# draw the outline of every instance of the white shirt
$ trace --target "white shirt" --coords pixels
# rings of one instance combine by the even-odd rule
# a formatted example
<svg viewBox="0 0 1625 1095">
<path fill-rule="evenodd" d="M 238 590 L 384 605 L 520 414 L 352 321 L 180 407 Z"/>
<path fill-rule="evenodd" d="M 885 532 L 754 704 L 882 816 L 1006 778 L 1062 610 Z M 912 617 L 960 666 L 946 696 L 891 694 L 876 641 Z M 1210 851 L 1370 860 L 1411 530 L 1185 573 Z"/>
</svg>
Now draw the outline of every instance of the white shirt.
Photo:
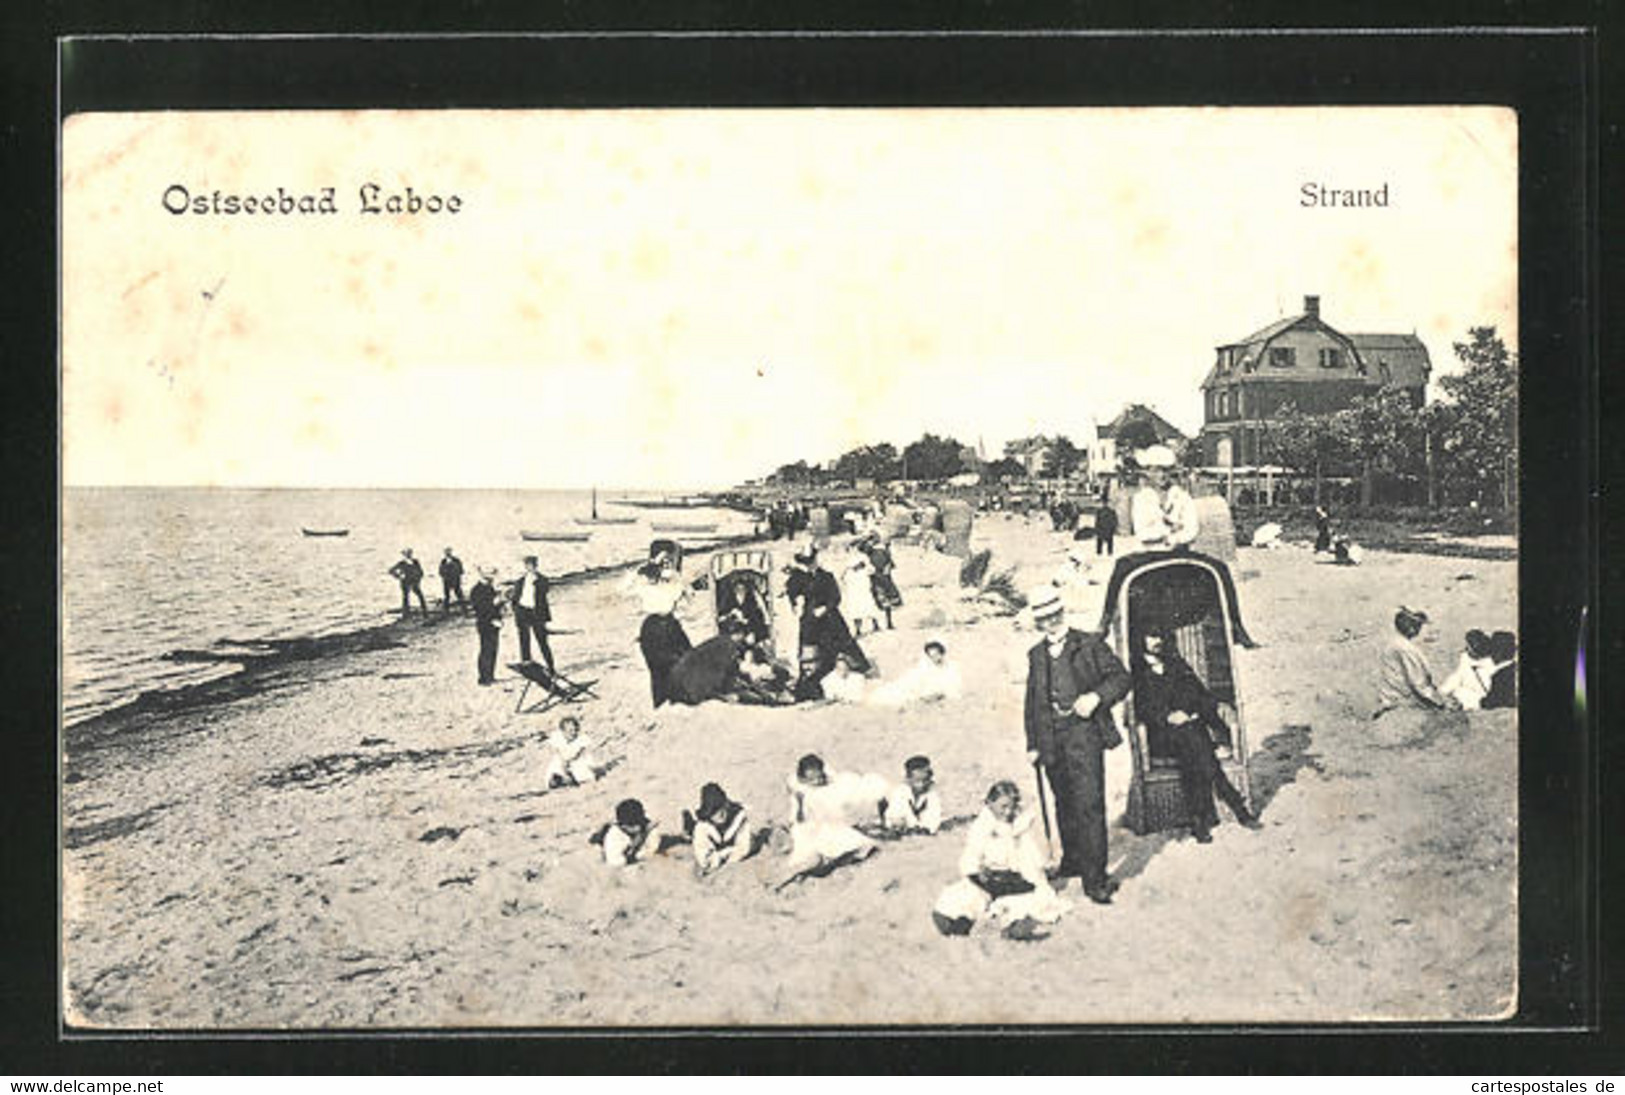
<svg viewBox="0 0 1625 1095">
<path fill-rule="evenodd" d="M 516 604 L 529 609 L 533 609 L 537 607 L 536 584 L 537 574 L 527 571 L 521 579 L 519 596 Z"/>
<path fill-rule="evenodd" d="M 935 786 L 930 787 L 917 799 L 908 783 L 902 783 L 893 788 L 886 800 L 885 820 L 888 828 L 901 830 L 918 829 L 935 834 L 941 827 L 943 816 L 940 794 Z"/>
<path fill-rule="evenodd" d="M 995 816 L 990 808 L 984 807 L 971 825 L 959 863 L 959 873 L 967 878 L 987 870 L 1013 870 L 1040 889 L 1049 889 L 1044 869 L 1045 858 L 1034 834 L 1034 816 L 1030 811 L 1019 814 L 1013 822 L 1006 822 Z"/>
<path fill-rule="evenodd" d="M 1142 487 L 1132 495 L 1130 509 L 1130 523 L 1134 537 L 1143 545 L 1150 547 L 1166 546 L 1169 535 L 1162 502 L 1157 492 L 1152 487 Z"/>
<path fill-rule="evenodd" d="M 634 855 L 632 849 L 633 839 L 619 825 L 611 824 L 604 837 L 602 847 L 604 862 L 610 866 L 624 867 L 640 860 L 650 846 L 653 836 L 648 837 Z"/>
<path fill-rule="evenodd" d="M 826 698 L 839 702 L 858 703 L 864 699 L 867 687 L 867 680 L 860 674 L 848 671 L 845 675 L 833 670 L 822 679 L 821 685 Z"/>
<path fill-rule="evenodd" d="M 1199 533 L 1199 516 L 1194 498 L 1182 486 L 1174 485 L 1168 488 L 1165 511 L 1170 546 L 1188 545 L 1194 543 Z"/>
<path fill-rule="evenodd" d="M 949 699 L 959 698 L 962 691 L 962 678 L 958 667 L 945 659 L 939 666 L 928 655 L 924 655 L 919 662 L 900 678 L 877 689 L 873 697 L 875 701 L 899 706 L 915 701 L 944 698 Z"/>
<path fill-rule="evenodd" d="M 696 864 L 702 873 L 709 873 L 719 868 L 745 852 L 750 842 L 745 834 L 747 822 L 746 811 L 741 807 L 736 813 L 726 832 L 721 831 L 709 821 L 703 820 L 697 821 L 692 838 L 692 844 Z"/>
</svg>

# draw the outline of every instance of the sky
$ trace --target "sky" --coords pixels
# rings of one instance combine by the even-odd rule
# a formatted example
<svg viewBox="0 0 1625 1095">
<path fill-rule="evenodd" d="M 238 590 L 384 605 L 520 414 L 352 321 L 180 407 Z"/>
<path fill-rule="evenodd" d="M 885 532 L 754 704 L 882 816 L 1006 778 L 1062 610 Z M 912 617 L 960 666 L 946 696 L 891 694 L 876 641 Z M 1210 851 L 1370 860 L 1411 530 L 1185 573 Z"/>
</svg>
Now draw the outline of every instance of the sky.
<svg viewBox="0 0 1625 1095">
<path fill-rule="evenodd" d="M 70 117 L 62 135 L 62 465 L 65 484 L 602 488 L 727 486 L 798 459 L 824 462 L 857 445 L 946 433 L 998 455 L 1005 441 L 1039 432 L 1085 437 L 1129 401 L 1148 404 L 1189 433 L 1201 425 L 1200 385 L 1216 348 L 1320 298 L 1322 319 L 1344 332 L 1414 332 L 1428 345 L 1436 375 L 1458 368 L 1450 347 L 1470 326 L 1491 325 L 1517 347 L 1516 117 L 1506 109 L 1449 108 L 500 111 L 98 114 Z M 196 195 L 335 192 L 334 216 L 176 215 L 164 207 L 167 188 Z M 360 186 L 460 196 L 457 214 L 362 215 Z M 1388 190 L 1387 208 L 1304 208 L 1303 184 Z"/>
</svg>

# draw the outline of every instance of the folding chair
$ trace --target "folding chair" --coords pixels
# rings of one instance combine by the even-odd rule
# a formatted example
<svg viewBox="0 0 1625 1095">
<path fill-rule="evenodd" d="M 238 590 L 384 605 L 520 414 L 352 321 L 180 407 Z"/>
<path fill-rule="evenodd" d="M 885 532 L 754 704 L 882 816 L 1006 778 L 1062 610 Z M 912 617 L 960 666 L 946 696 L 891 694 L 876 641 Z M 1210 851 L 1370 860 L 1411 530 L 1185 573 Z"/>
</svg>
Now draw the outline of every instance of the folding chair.
<svg viewBox="0 0 1625 1095">
<path fill-rule="evenodd" d="M 599 682 L 595 680 L 576 682 L 555 671 L 551 671 L 542 663 L 510 663 L 509 667 L 525 679 L 525 684 L 519 696 L 515 709 L 515 713 L 529 713 L 544 712 L 557 705 L 581 703 L 598 699 L 591 687 Z M 528 711 L 522 711 L 529 689 L 534 684 L 546 693 L 544 699 Z"/>
</svg>

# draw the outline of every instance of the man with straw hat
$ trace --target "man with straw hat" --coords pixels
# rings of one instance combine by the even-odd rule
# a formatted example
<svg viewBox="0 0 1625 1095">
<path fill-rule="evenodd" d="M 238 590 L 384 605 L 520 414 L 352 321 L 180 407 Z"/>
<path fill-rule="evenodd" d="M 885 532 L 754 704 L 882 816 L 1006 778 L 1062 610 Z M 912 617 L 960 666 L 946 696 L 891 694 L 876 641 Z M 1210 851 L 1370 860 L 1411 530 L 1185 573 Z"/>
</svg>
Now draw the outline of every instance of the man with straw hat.
<svg viewBox="0 0 1625 1095">
<path fill-rule="evenodd" d="M 1107 876 L 1107 838 L 1104 785 L 1104 751 L 1122 743 L 1112 710 L 1131 690 L 1131 677 L 1100 636 L 1067 627 L 1060 593 L 1052 585 L 1034 589 L 1029 599 L 1034 621 L 1043 638 L 1030 649 L 1024 713 L 1028 760 L 1048 775 L 1055 801 L 1062 855 L 1056 875 L 1079 877 L 1086 897 L 1098 904 L 1109 904 L 1117 884 Z M 1042 775 L 1039 787 L 1042 802 Z"/>
</svg>

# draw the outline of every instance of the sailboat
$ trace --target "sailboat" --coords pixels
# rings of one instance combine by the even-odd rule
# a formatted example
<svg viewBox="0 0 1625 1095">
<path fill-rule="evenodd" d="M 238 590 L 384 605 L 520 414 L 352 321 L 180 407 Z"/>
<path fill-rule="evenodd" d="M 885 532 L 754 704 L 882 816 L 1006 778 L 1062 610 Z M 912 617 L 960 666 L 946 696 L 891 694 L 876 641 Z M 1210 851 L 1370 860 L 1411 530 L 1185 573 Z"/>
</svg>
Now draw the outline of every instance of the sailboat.
<svg viewBox="0 0 1625 1095">
<path fill-rule="evenodd" d="M 575 523 L 579 525 L 625 525 L 635 523 L 637 517 L 600 517 L 598 512 L 596 486 L 592 489 L 591 504 L 591 518 L 574 518 Z"/>
</svg>

